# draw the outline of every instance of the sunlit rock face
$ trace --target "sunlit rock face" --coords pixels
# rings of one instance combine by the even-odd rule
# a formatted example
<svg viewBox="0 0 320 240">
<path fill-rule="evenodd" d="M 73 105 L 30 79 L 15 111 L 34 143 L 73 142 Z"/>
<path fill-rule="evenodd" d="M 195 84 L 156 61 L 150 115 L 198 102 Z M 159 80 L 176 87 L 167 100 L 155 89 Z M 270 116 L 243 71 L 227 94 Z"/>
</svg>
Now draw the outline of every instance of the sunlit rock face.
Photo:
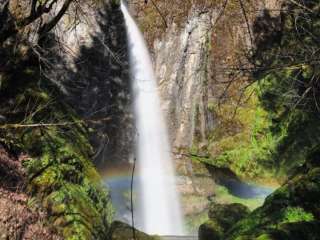
<svg viewBox="0 0 320 240">
<path fill-rule="evenodd" d="M 212 11 L 204 12 L 193 9 L 184 28 L 178 28 L 174 23 L 168 30 L 164 38 L 155 42 L 154 46 L 156 75 L 158 76 L 163 109 L 167 116 L 172 142 L 174 147 L 191 147 L 196 134 L 199 134 L 200 141 L 206 141 L 206 134 L 213 125 L 212 115 L 207 112 L 207 105 L 211 90 L 207 85 L 207 81 L 209 72 L 208 65 L 208 58 L 211 41 L 212 27 L 214 14 Z"/>
<path fill-rule="evenodd" d="M 219 121 L 214 108 L 227 85 L 220 84 L 229 80 L 221 70 L 229 67 L 228 60 L 232 57 L 231 53 L 235 48 L 240 51 L 240 42 L 247 47 L 251 47 L 250 38 L 245 21 L 241 21 L 242 14 L 237 23 L 228 30 L 223 28 L 215 32 L 214 25 L 219 14 L 219 8 L 206 11 L 193 7 L 190 11 L 186 22 L 178 25 L 172 23 L 168 28 L 153 44 L 154 62 L 155 69 L 159 84 L 162 108 L 166 116 L 173 152 L 176 162 L 177 171 L 180 176 L 178 183 L 181 194 L 185 214 L 191 217 L 202 214 L 208 206 L 210 197 L 215 194 L 215 182 L 205 166 L 194 162 L 188 154 L 194 148 L 198 154 L 205 156 L 210 144 L 209 140 Z M 282 1 L 269 0 L 256 2 L 257 15 L 263 13 L 263 9 L 278 9 Z M 251 17 L 248 24 L 251 28 L 255 17 Z M 272 12 L 279 15 L 278 11 Z M 196 197 L 197 201 L 193 201 Z"/>
<path fill-rule="evenodd" d="M 216 103 L 223 91 L 224 85 L 220 83 L 228 81 L 226 75 L 222 73 L 223 69 L 230 67 L 228 64 L 228 57 L 231 58 L 229 49 L 236 48 L 240 52 L 242 47 L 252 47 L 247 25 L 245 21 L 241 21 L 243 16 L 238 17 L 240 22 L 226 30 L 215 31 L 215 24 L 219 13 L 219 9 L 200 10 L 195 7 L 189 10 L 189 16 L 184 24 L 177 25 L 174 23 L 170 25 L 161 38 L 155 40 L 153 48 L 154 56 L 154 64 L 159 83 L 163 109 L 166 114 L 168 123 L 171 141 L 174 148 L 189 148 L 195 145 L 198 149 L 207 144 L 207 140 L 215 125 L 215 121 L 219 121 L 219 119 L 215 119 L 214 112 L 210 107 L 212 103 Z M 272 0 L 260 0 L 255 3 L 256 15 L 263 14 L 265 8 L 271 10 L 273 15 L 278 15 L 282 1 Z M 217 45 L 224 49 L 219 50 L 225 55 L 221 56 L 212 50 Z M 248 24 L 251 29 L 255 17 L 251 15 Z M 232 32 L 233 39 L 230 39 L 229 35 L 228 31 Z M 249 30 L 253 35 L 253 29 Z M 242 46 L 238 43 L 243 42 Z M 221 41 L 217 44 L 215 41 Z M 219 18 L 219 22 L 223 21 Z"/>
<path fill-rule="evenodd" d="M 182 202 L 184 214 L 188 219 L 197 216 L 201 216 L 209 204 L 208 197 L 213 194 L 214 188 L 214 181 L 210 178 L 210 174 L 200 164 L 196 166 L 192 163 L 190 158 L 178 154 L 181 149 L 190 149 L 194 142 L 205 145 L 208 137 L 208 134 L 214 126 L 213 114 L 208 109 L 208 103 L 209 99 L 213 94 L 213 89 L 209 86 L 210 64 L 209 57 L 213 22 L 216 15 L 214 11 L 202 11 L 192 8 L 187 21 L 182 27 L 172 24 L 161 39 L 156 40 L 154 44 L 154 62 L 156 75 L 159 82 L 159 89 L 161 97 L 162 110 L 165 114 L 169 131 L 169 135 L 172 146 L 172 151 L 176 161 L 176 166 L 178 173 L 178 188 L 182 196 Z M 197 171 L 198 177 L 193 177 Z M 192 227 L 188 229 L 193 231 Z"/>
</svg>

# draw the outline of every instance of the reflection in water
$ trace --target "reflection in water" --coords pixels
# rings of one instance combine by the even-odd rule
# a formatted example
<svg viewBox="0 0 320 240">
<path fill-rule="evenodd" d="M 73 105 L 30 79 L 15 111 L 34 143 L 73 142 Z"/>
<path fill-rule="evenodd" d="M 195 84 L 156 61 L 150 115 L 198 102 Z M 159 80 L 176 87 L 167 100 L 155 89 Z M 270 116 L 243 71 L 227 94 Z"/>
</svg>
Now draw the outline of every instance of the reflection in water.
<svg viewBox="0 0 320 240">
<path fill-rule="evenodd" d="M 106 175 L 105 173 L 104 184 L 110 189 L 113 206 L 115 207 L 116 213 L 115 217 L 118 220 L 131 224 L 131 212 L 130 201 L 131 179 L 131 173 L 129 167 L 121 169 L 119 168 L 115 169 L 111 167 Z M 221 186 L 223 186 L 227 188 L 230 194 L 237 197 L 245 199 L 257 199 L 255 198 L 263 199 L 273 192 L 274 189 L 262 186 L 254 185 L 243 182 L 230 178 L 221 178 L 219 181 Z M 216 195 L 215 197 L 220 198 Z"/>
<path fill-rule="evenodd" d="M 219 184 L 227 188 L 231 194 L 237 197 L 244 198 L 264 198 L 269 195 L 275 190 L 272 188 L 261 186 L 250 184 L 231 178 L 223 178 L 219 180 Z"/>
<path fill-rule="evenodd" d="M 130 197 L 131 181 L 131 177 L 129 176 L 113 176 L 115 177 L 107 178 L 104 180 L 104 184 L 109 188 L 111 195 L 112 202 L 115 209 L 116 210 L 115 215 L 116 220 L 119 220 L 129 224 L 131 224 L 131 216 Z"/>
</svg>

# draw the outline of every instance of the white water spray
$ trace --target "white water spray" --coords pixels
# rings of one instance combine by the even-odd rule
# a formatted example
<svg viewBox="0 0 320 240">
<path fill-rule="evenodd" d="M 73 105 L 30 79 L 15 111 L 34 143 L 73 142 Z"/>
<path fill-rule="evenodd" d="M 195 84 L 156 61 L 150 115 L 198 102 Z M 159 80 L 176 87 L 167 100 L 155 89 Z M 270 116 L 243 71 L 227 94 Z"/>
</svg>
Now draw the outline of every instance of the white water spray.
<svg viewBox="0 0 320 240">
<path fill-rule="evenodd" d="M 150 57 L 144 38 L 132 17 L 131 17 L 125 4 L 121 1 L 121 8 L 126 22 L 129 45 L 129 51 L 132 83 L 133 87 L 135 115 L 136 115 L 136 125 L 138 133 L 137 152 L 139 183 L 139 190 L 141 205 L 139 211 L 142 221 L 137 227 L 149 234 L 168 235 L 183 235 L 183 219 L 181 211 L 179 195 L 177 192 L 175 184 L 175 173 L 173 165 L 165 122 L 160 107 L 160 102 L 157 90 L 157 85 Z"/>
</svg>

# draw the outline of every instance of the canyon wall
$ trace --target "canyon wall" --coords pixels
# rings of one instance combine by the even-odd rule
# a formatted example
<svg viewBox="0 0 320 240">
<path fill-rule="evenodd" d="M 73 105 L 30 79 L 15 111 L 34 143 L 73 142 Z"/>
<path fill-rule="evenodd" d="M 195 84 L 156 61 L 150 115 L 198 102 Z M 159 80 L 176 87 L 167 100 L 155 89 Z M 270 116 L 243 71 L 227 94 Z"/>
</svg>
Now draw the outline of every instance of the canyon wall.
<svg viewBox="0 0 320 240">
<path fill-rule="evenodd" d="M 174 148 L 191 148 L 193 143 L 197 140 L 201 142 L 206 142 L 207 138 L 207 134 L 213 127 L 213 117 L 208 108 L 209 99 L 212 95 L 213 88 L 208 81 L 210 72 L 209 60 L 211 43 L 212 27 L 215 16 L 214 12 L 210 11 L 203 11 L 193 8 L 190 12 L 187 22 L 183 28 L 178 28 L 176 24 L 172 24 L 167 31 L 164 37 L 160 40 L 156 40 L 154 44 L 155 66 L 156 75 L 159 82 L 159 89 L 162 99 L 162 107 L 167 116 L 167 122 L 171 138 L 171 141 Z"/>
</svg>

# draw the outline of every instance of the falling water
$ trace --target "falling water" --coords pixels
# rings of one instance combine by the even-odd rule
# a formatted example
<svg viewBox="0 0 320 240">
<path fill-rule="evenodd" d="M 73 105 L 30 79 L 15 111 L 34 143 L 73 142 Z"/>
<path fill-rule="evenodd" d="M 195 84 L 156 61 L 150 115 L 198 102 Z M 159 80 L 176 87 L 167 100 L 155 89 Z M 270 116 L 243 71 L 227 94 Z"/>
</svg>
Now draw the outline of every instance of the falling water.
<svg viewBox="0 0 320 240">
<path fill-rule="evenodd" d="M 160 102 L 157 90 L 157 85 L 150 57 L 144 38 L 132 17 L 131 17 L 125 4 L 121 1 L 121 8 L 126 22 L 129 45 L 130 62 L 134 99 L 134 104 L 136 119 L 136 127 L 138 132 L 137 149 L 139 177 L 139 194 L 141 197 L 141 206 L 139 211 L 142 221 L 140 228 L 147 233 L 151 234 L 166 235 L 183 235 L 183 219 L 180 207 L 180 200 L 175 185 L 175 174 L 169 146 L 167 131 L 164 119 L 160 109 Z"/>
</svg>

